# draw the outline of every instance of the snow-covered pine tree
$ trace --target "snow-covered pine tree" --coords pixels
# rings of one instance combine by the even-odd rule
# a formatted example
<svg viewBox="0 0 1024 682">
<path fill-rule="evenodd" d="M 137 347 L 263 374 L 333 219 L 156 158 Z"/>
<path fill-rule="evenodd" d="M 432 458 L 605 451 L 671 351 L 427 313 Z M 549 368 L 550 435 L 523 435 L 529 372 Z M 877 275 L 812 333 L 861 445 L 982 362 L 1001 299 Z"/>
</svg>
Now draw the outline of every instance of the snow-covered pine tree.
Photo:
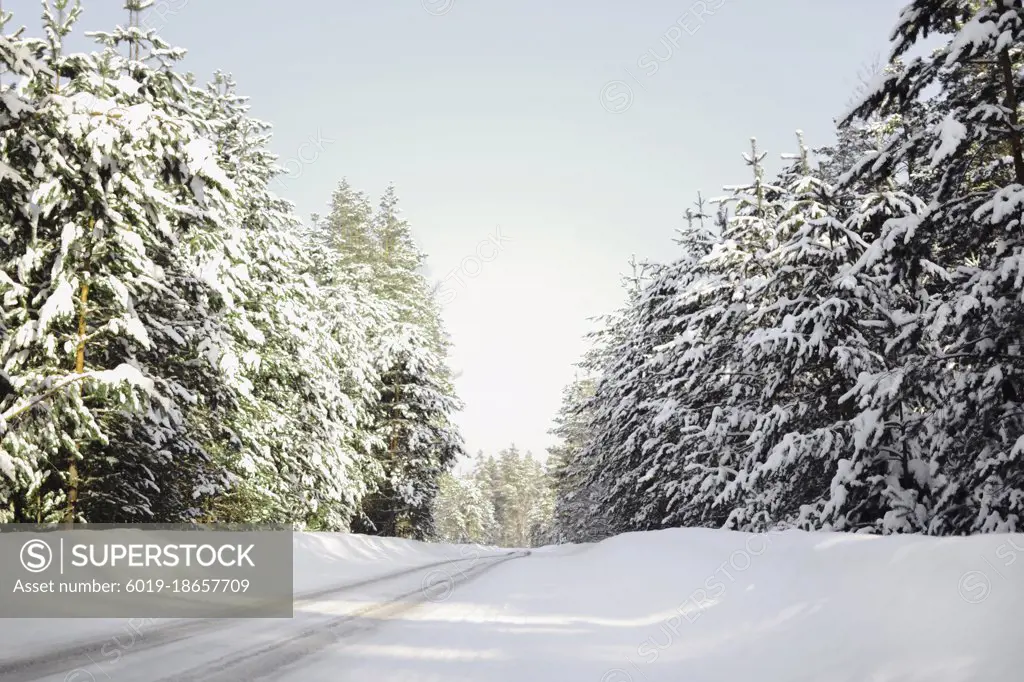
<svg viewBox="0 0 1024 682">
<path fill-rule="evenodd" d="M 537 546 L 554 542 L 553 514 L 554 492 L 549 470 L 529 453 L 523 454 L 513 445 L 501 451 L 497 457 L 478 454 L 474 470 L 462 475 L 446 473 L 440 477 L 440 491 L 433 503 L 435 529 L 434 537 L 446 542 L 474 542 L 511 547 Z M 500 509 L 500 514 L 495 513 L 496 504 Z"/>
<path fill-rule="evenodd" d="M 25 37 L 23 28 L 9 35 L 4 32 L 13 14 L 0 11 L 0 72 L 8 78 L 0 82 L 0 293 L 3 297 L 0 321 L 0 485 L 0 522 L 29 522 L 61 516 L 61 495 L 43 491 L 44 484 L 52 488 L 53 467 L 45 460 L 59 447 L 59 433 L 39 419 L 50 397 L 61 401 L 70 383 L 80 379 L 55 363 L 26 370 L 29 355 L 14 348 L 16 331 L 26 326 L 25 335 L 34 335 L 36 329 L 30 306 L 30 288 L 19 281 L 32 261 L 24 259 L 34 244 L 27 210 L 35 186 L 36 155 L 32 153 L 45 140 L 46 128 L 35 114 L 37 99 L 25 86 L 44 79 L 51 83 L 55 76 L 45 59 L 48 46 L 45 41 Z M 20 367 L 10 355 L 21 355 Z M 29 428 L 39 430 L 32 435 Z"/>
<path fill-rule="evenodd" d="M 529 478 L 531 482 L 531 499 L 529 519 L 529 531 L 526 539 L 527 545 L 533 547 L 549 545 L 556 542 L 554 519 L 555 492 L 550 468 L 547 464 L 533 458 L 528 453 L 527 467 Z"/>
<path fill-rule="evenodd" d="M 647 437 L 643 445 L 643 456 L 636 467 L 637 490 L 644 500 L 644 528 L 664 528 L 670 507 L 688 494 L 683 491 L 687 484 L 698 480 L 690 476 L 687 459 L 693 452 L 688 444 L 695 433 L 697 412 L 679 385 L 689 377 L 676 375 L 677 364 L 693 342 L 687 331 L 691 316 L 703 310 L 701 262 L 710 255 L 725 226 L 724 220 L 712 224 L 705 199 L 699 194 L 694 210 L 689 207 L 685 214 L 686 226 L 679 230 L 676 241 L 682 252 L 678 258 L 661 268 L 643 293 L 641 308 L 647 311 L 645 317 L 646 334 L 656 342 L 647 361 L 647 371 L 655 390 L 648 402 Z"/>
<path fill-rule="evenodd" d="M 509 448 L 502 451 L 498 457 L 499 466 L 502 476 L 502 488 L 507 503 L 505 516 L 503 520 L 501 545 L 511 547 L 521 547 L 528 546 L 531 527 L 531 515 L 534 498 L 533 477 L 535 461 L 530 453 L 522 454 L 513 443 Z"/>
<path fill-rule="evenodd" d="M 429 336 L 413 326 L 406 326 L 381 339 L 377 348 L 381 379 L 380 402 L 377 406 L 378 432 L 383 443 L 378 455 L 384 478 L 364 500 L 363 511 L 367 520 L 356 522 L 358 531 L 384 535 L 422 538 L 430 533 L 430 509 L 440 475 L 451 468 L 461 451 L 462 442 L 448 419 L 458 404 L 442 379 L 444 367 L 438 355 L 432 352 Z"/>
<path fill-rule="evenodd" d="M 417 479 L 436 481 L 435 467 L 458 442 L 448 417 L 455 403 L 444 358 L 447 342 L 428 296 L 402 310 L 383 294 L 375 277 L 394 265 L 395 253 L 383 261 L 367 200 L 344 183 L 335 194 L 335 213 L 308 233 L 298 229 L 290 206 L 266 190 L 275 172 L 266 144 L 269 127 L 250 118 L 229 77 L 219 74 L 206 90 L 175 69 L 184 51 L 169 47 L 137 20 L 152 0 L 127 0 L 128 26 L 94 35 L 102 49 L 91 55 L 65 55 L 62 44 L 82 10 L 76 2 L 43 2 L 45 41 L 5 35 L 0 43 L 0 63 L 9 76 L 0 85 L 0 296 L 5 301 L 0 327 L 0 493 L 5 501 L 0 520 L 174 521 L 202 517 L 208 520 L 288 521 L 329 530 L 347 528 L 367 492 L 386 478 L 377 454 L 385 449 L 380 425 L 382 370 L 395 369 L 417 386 L 420 446 L 432 435 L 439 454 Z M 385 337 L 403 318 L 411 326 L 398 338 L 401 351 Z"/>
<path fill-rule="evenodd" d="M 588 336 L 594 348 L 584 358 L 581 367 L 593 376 L 595 381 L 594 394 L 583 407 L 589 415 L 589 435 L 578 456 L 582 499 L 587 505 L 585 525 L 595 531 L 604 530 L 607 534 L 636 528 L 632 525 L 650 515 L 644 512 L 647 503 L 637 486 L 642 473 L 641 467 L 650 400 L 655 390 L 646 366 L 657 342 L 650 334 L 650 305 L 645 305 L 643 297 L 652 265 L 633 261 L 631 275 L 622 279 L 627 298 L 622 308 L 614 314 L 595 320 L 601 326 Z"/>
<path fill-rule="evenodd" d="M 900 329 L 886 347 L 901 356 L 900 366 L 883 380 L 863 382 L 858 391 L 861 401 L 880 414 L 896 402 L 913 410 L 914 437 L 903 437 L 893 455 L 901 473 L 884 530 L 917 530 L 940 534 L 1019 530 L 1024 491 L 1021 346 L 1024 318 L 1021 300 L 1023 243 L 1019 234 L 1024 196 L 1024 144 L 1020 125 L 1024 8 L 1017 0 L 913 0 L 904 10 L 893 33 L 892 60 L 902 57 L 929 35 L 944 36 L 946 43 L 927 56 L 912 58 L 903 73 L 887 75 L 849 118 L 902 112 L 932 86 L 940 89 L 928 123 L 892 141 L 881 152 L 859 164 L 855 172 L 890 178 L 900 163 L 928 164 L 938 176 L 925 198 L 928 206 L 913 219 L 887 225 L 879 244 L 913 252 L 913 258 L 884 252 L 875 259 L 891 280 L 903 284 L 912 303 L 900 311 Z"/>
<path fill-rule="evenodd" d="M 321 287 L 314 281 L 316 246 L 305 242 L 291 204 L 273 195 L 268 185 L 279 171 L 268 148 L 270 125 L 249 117 L 247 99 L 237 94 L 232 77 L 218 72 L 203 93 L 196 93 L 217 142 L 217 151 L 235 186 L 241 229 L 238 248 L 246 259 L 238 268 L 236 303 L 226 320 L 233 336 L 245 383 L 239 407 L 226 423 L 232 434 L 220 456 L 235 476 L 233 489 L 209 511 L 218 520 L 296 522 L 311 528 L 347 530 L 365 490 L 363 479 L 370 447 L 361 433 L 369 427 L 368 405 L 376 396 L 367 377 L 373 377 L 362 317 L 349 312 L 359 307 L 349 286 L 332 280 Z"/>
<path fill-rule="evenodd" d="M 397 198 L 393 186 L 387 189 L 376 212 L 368 215 L 363 202 L 344 182 L 335 195 L 332 210 L 333 229 L 347 235 L 343 250 L 352 265 L 372 278 L 365 284 L 368 291 L 382 302 L 384 314 L 379 327 L 371 330 L 379 399 L 372 412 L 380 446 L 376 452 L 382 476 L 366 497 L 355 529 L 378 534 L 424 537 L 431 535 L 431 508 L 441 474 L 450 469 L 462 451 L 462 440 L 450 419 L 461 406 L 456 397 L 446 360 L 449 346 L 435 298 L 421 272 L 424 256 L 412 239 L 408 223 L 400 217 Z"/>
<path fill-rule="evenodd" d="M 486 544 L 499 544 L 501 535 L 501 526 L 506 513 L 507 501 L 501 486 L 501 476 L 496 458 L 492 455 L 485 455 L 482 450 L 477 453 L 473 461 L 472 479 L 485 498 L 490 501 L 493 512 L 493 521 L 486 534 Z"/>
<path fill-rule="evenodd" d="M 329 205 L 330 211 L 309 235 L 310 239 L 334 250 L 339 261 L 353 285 L 368 289 L 374 280 L 373 266 L 382 250 L 373 229 L 373 208 L 368 197 L 343 178 L 332 193 Z"/>
<path fill-rule="evenodd" d="M 584 483 L 588 462 L 581 456 L 590 436 L 589 432 L 591 399 L 596 391 L 593 377 L 583 376 L 577 378 L 563 389 L 562 402 L 554 421 L 555 425 L 549 432 L 558 442 L 548 450 L 548 466 L 551 473 L 555 497 L 552 513 L 553 519 L 553 531 L 552 542 L 585 542 L 605 535 L 604 530 L 592 528 L 591 501 Z"/>
<path fill-rule="evenodd" d="M 751 301 L 767 279 L 770 265 L 765 255 L 776 247 L 776 228 L 786 190 L 764 180 L 763 158 L 753 139 L 751 153 L 743 155 L 754 176 L 750 184 L 731 188 L 732 196 L 717 200 L 720 208 L 716 235 L 699 235 L 692 248 L 700 257 L 681 265 L 672 294 L 658 317 L 667 321 L 668 340 L 658 348 L 657 367 L 659 404 L 653 410 L 659 437 L 647 446 L 655 463 L 673 473 L 665 485 L 665 509 L 660 524 L 719 527 L 727 520 L 730 510 L 721 496 L 727 485 L 742 475 L 740 468 L 751 448 L 750 431 L 754 428 L 763 379 L 745 362 L 741 341 L 750 328 Z"/>
<path fill-rule="evenodd" d="M 746 372 L 757 377 L 761 388 L 757 411 L 747 442 L 751 447 L 737 467 L 737 476 L 727 485 L 718 504 L 731 509 L 727 525 L 736 529 L 761 531 L 782 523 L 818 528 L 820 511 L 829 498 L 836 462 L 852 452 L 847 423 L 851 407 L 841 401 L 861 371 L 878 369 L 867 336 L 859 323 L 869 302 L 862 300 L 867 288 L 840 275 L 862 254 L 867 244 L 839 219 L 843 205 L 850 202 L 820 178 L 799 132 L 799 154 L 786 156 L 793 161 L 776 183 L 786 191 L 771 240 L 776 246 L 764 254 L 766 281 L 750 297 L 749 330 L 742 340 L 740 352 Z"/>
<path fill-rule="evenodd" d="M 486 497 L 473 476 L 462 476 L 447 472 L 439 478 L 439 491 L 433 502 L 433 517 L 434 537 L 437 541 L 449 543 L 488 543 L 493 530 L 494 522 L 493 506 L 491 500 Z"/>
<path fill-rule="evenodd" d="M 28 201 L 3 219 L 17 260 L 8 261 L 5 296 L 15 303 L 2 350 L 4 368 L 24 401 L 46 396 L 4 439 L 4 450 L 49 469 L 29 516 L 43 519 L 162 520 L 191 519 L 200 513 L 198 500 L 220 489 L 224 476 L 206 451 L 223 409 L 229 409 L 234 391 L 222 360 L 231 353 L 220 318 L 229 284 L 201 266 L 227 246 L 223 224 L 231 224 L 230 182 L 213 160 L 200 117 L 190 109 L 184 82 L 171 68 L 182 53 L 134 27 L 94 35 L 104 49 L 93 55 L 62 55 L 62 43 L 81 10 L 61 0 L 43 9 L 48 45 L 38 53 L 48 68 L 20 86 L 35 108 L 14 132 L 20 152 L 33 158 Z M 149 49 L 146 59 L 126 58 L 117 48 L 144 43 Z M 124 379 L 133 379 L 136 389 L 123 391 Z M 54 390 L 64 382 L 74 383 L 70 390 Z"/>
<path fill-rule="evenodd" d="M 499 452 L 497 457 L 478 454 L 473 472 L 467 477 L 466 486 L 474 495 L 478 492 L 486 502 L 485 528 L 489 530 L 482 542 L 509 547 L 528 547 L 548 540 L 552 530 L 553 494 L 550 477 L 544 466 L 528 452 L 524 454 L 513 444 Z"/>
</svg>

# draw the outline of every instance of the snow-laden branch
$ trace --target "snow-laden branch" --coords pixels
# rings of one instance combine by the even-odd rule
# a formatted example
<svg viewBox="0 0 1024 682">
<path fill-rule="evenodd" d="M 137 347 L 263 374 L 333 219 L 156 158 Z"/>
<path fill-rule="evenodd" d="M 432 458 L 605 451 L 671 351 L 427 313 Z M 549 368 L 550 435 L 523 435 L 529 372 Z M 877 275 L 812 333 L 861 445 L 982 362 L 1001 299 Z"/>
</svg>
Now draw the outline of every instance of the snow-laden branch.
<svg viewBox="0 0 1024 682">
<path fill-rule="evenodd" d="M 71 386 L 83 380 L 92 379 L 111 384 L 122 383 L 127 383 L 143 389 L 148 393 L 152 391 L 153 382 L 147 378 L 136 368 L 123 362 L 115 369 L 79 373 L 66 375 L 44 392 L 20 400 L 0 414 L 0 437 L 6 433 L 8 424 L 30 410 L 34 406 L 51 398 L 58 393 Z"/>
</svg>

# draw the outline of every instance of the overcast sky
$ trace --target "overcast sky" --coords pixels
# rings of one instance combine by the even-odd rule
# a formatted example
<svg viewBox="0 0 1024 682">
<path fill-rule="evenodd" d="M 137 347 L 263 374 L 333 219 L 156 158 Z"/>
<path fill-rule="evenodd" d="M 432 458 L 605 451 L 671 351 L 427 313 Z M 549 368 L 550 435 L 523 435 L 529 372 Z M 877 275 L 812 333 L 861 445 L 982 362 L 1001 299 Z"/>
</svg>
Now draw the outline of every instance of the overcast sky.
<svg viewBox="0 0 1024 682">
<path fill-rule="evenodd" d="M 470 450 L 495 451 L 513 442 L 542 456 L 563 386 L 572 379 L 592 317 L 613 310 L 621 300 L 620 280 L 630 256 L 663 260 L 674 256 L 673 232 L 698 189 L 710 197 L 748 179 L 741 157 L 753 135 L 772 160 L 794 149 L 794 130 L 802 129 L 812 147 L 830 143 L 835 119 L 877 56 L 884 55 L 902 0 L 707 0 L 703 2 L 655 0 L 331 0 L 158 0 L 145 18 L 167 41 L 190 51 L 184 66 L 206 81 L 216 68 L 235 74 L 241 93 L 251 96 L 254 116 L 274 123 L 274 148 L 291 174 L 276 186 L 305 216 L 322 210 L 341 177 L 376 197 L 393 181 L 435 280 L 444 281 L 445 320 L 455 346 L 452 361 L 465 410 L 458 419 Z M 72 49 L 88 45 L 81 33 L 127 22 L 121 0 L 83 0 L 84 14 Z M 38 0 L 3 0 L 3 7 L 38 35 Z"/>
</svg>

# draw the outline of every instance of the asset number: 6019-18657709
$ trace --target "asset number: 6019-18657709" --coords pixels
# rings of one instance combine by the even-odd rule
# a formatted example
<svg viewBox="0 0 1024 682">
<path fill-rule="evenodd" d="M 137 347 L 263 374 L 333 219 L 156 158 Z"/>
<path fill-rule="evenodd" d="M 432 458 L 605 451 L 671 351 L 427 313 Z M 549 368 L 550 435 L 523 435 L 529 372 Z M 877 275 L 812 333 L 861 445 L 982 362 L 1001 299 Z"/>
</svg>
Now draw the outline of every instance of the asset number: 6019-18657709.
<svg viewBox="0 0 1024 682">
<path fill-rule="evenodd" d="M 245 593 L 248 589 L 251 582 L 247 579 L 176 579 L 168 581 L 161 579 L 136 579 L 125 582 L 125 591 L 129 593 L 138 592 L 159 593 L 164 591 L 178 593 Z"/>
</svg>

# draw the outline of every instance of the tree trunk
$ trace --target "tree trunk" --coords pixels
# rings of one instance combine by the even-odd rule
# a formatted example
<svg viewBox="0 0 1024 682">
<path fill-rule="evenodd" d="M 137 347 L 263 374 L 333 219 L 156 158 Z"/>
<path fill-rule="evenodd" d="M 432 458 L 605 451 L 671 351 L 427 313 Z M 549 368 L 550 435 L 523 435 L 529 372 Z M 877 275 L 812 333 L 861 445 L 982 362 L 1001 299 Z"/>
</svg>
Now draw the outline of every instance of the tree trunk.
<svg viewBox="0 0 1024 682">
<path fill-rule="evenodd" d="M 76 373 L 80 374 L 84 373 L 87 326 L 87 307 L 89 288 L 88 283 L 83 283 L 80 292 L 80 301 L 78 333 L 79 340 L 76 352 L 75 369 Z M 67 507 L 65 517 L 65 523 L 73 524 L 79 489 L 79 476 L 75 454 L 72 454 L 68 468 L 68 484 Z M 76 388 L 81 393 L 81 384 Z"/>
<path fill-rule="evenodd" d="M 1010 128 L 1010 142 L 1014 164 L 1016 183 L 1024 185 L 1024 146 L 1021 139 L 1017 109 L 1017 98 L 1012 64 L 1008 46 L 1000 52 L 999 59 L 1005 90 L 1005 96 L 1003 104 L 1008 110 Z"/>
</svg>

